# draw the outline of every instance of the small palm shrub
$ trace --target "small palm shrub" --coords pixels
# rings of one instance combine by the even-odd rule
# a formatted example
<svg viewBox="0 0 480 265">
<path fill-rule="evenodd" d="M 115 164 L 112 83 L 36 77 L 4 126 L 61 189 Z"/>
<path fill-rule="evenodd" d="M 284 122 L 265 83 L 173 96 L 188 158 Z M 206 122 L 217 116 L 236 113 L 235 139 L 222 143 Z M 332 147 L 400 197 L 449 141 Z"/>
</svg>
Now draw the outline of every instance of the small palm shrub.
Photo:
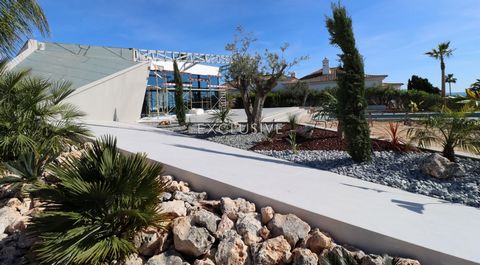
<svg viewBox="0 0 480 265">
<path fill-rule="evenodd" d="M 298 150 L 299 144 L 297 142 L 297 135 L 296 131 L 292 130 L 291 130 L 288 135 L 288 136 L 287 140 L 291 147 L 292 152 L 295 154 L 299 153 L 298 152 Z"/>
<path fill-rule="evenodd" d="M 74 91 L 68 82 L 52 82 L 48 80 L 29 76 L 29 71 L 7 71 L 6 66 L 6 61 L 0 61 L 0 172 L 7 177 L 0 178 L 0 184 L 11 184 L 10 189 L 13 194 L 21 199 L 24 195 L 24 191 L 40 177 L 44 171 L 45 166 L 51 162 L 59 155 L 66 145 L 81 143 L 82 137 L 90 135 L 88 130 L 76 121 L 84 115 L 72 105 L 63 101 Z"/>
<path fill-rule="evenodd" d="M 268 129 L 262 130 L 263 137 L 264 136 L 268 142 L 273 142 L 275 138 L 275 137 L 277 134 L 276 128 L 272 128 L 271 130 L 266 130 Z"/>
<path fill-rule="evenodd" d="M 209 118 L 209 119 L 212 123 L 225 124 L 231 123 L 233 122 L 232 117 L 233 114 L 232 114 L 230 109 L 228 108 L 219 108 L 221 109 L 214 110 L 214 111 Z"/>
<path fill-rule="evenodd" d="M 4 177 L 0 178 L 0 185 L 7 184 L 12 185 L 9 187 L 10 193 L 14 193 L 15 197 L 22 198 L 27 197 L 29 188 L 38 181 L 44 170 L 46 158 L 34 152 L 21 154 L 16 160 L 7 162 L 3 164 L 4 170 L 6 174 Z"/>
<path fill-rule="evenodd" d="M 290 130 L 296 130 L 298 126 L 298 116 L 296 115 L 289 114 L 288 117 L 288 121 Z"/>
<path fill-rule="evenodd" d="M 163 166 L 156 164 L 150 164 L 144 154 L 127 155 L 120 153 L 117 148 L 115 139 L 107 136 L 95 141 L 92 148 L 85 151 L 81 158 L 69 157 L 63 165 L 55 165 L 50 168 L 52 176 L 57 179 L 54 185 L 37 185 L 31 194 L 45 203 L 45 210 L 42 214 L 35 218 L 29 228 L 31 233 L 40 239 L 34 246 L 34 253 L 37 260 L 43 264 L 109 264 L 114 260 L 121 262 L 136 251 L 132 241 L 135 233 L 149 226 L 165 228 L 169 217 L 158 213 L 158 208 L 160 204 L 159 195 L 164 189 L 164 185 L 158 178 Z"/>
<path fill-rule="evenodd" d="M 429 147 L 436 143 L 443 147 L 442 155 L 451 161 L 455 161 L 455 148 L 469 152 L 480 152 L 480 126 L 479 122 L 468 118 L 466 114 L 468 110 L 467 108 L 460 112 L 452 112 L 447 109 L 438 116 L 429 117 L 420 121 L 422 127 L 414 127 L 409 129 L 407 134 L 413 142 L 417 142 L 420 147 Z"/>
<path fill-rule="evenodd" d="M 60 153 L 66 144 L 80 143 L 82 136 L 89 135 L 88 130 L 76 121 L 84 115 L 72 105 L 63 101 L 74 91 L 69 82 L 52 82 L 48 80 L 29 76 L 29 71 L 12 72 L 6 70 L 6 61 L 0 61 L 0 161 L 6 162 L 17 159 L 21 154 L 41 151 L 44 155 L 49 154 L 53 156 Z"/>
</svg>

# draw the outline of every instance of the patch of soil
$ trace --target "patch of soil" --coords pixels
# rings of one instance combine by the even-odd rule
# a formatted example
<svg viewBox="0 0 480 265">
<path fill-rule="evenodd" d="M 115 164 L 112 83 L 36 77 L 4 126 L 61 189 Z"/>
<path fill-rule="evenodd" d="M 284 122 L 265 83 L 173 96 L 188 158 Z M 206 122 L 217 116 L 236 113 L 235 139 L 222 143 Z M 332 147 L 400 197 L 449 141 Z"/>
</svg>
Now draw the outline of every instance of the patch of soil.
<svg viewBox="0 0 480 265">
<path fill-rule="evenodd" d="M 309 131 L 307 126 L 299 126 L 296 130 L 298 149 L 301 150 L 335 150 L 346 151 L 346 141 L 338 137 L 336 132 L 318 128 L 310 129 L 314 131 Z M 266 140 L 255 145 L 251 150 L 273 150 L 277 151 L 286 150 L 291 150 L 291 146 L 288 140 L 290 130 L 289 125 L 284 125 L 273 138 Z M 401 145 L 395 145 L 388 141 L 372 139 L 372 146 L 375 151 L 397 151 L 401 152 L 412 151 L 411 146 Z"/>
</svg>

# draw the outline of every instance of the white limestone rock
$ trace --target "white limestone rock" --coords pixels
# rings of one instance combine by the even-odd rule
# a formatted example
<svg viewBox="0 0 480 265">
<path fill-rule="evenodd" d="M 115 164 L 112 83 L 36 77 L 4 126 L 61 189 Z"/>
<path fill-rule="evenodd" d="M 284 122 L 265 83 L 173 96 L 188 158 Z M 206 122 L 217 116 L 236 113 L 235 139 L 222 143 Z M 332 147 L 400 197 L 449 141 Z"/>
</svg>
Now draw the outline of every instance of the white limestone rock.
<svg viewBox="0 0 480 265">
<path fill-rule="evenodd" d="M 283 215 L 281 214 L 275 214 L 272 220 L 268 224 L 267 226 L 271 233 L 271 236 L 275 237 L 278 236 L 283 235 L 288 242 L 289 242 L 291 247 L 294 248 L 298 241 L 304 239 L 308 234 L 310 230 L 310 226 L 305 222 L 296 216 L 292 214 Z"/>
<path fill-rule="evenodd" d="M 317 265 L 319 261 L 318 258 L 317 254 L 313 253 L 311 250 L 304 248 L 297 248 L 292 251 L 292 265 Z"/>
<path fill-rule="evenodd" d="M 160 213 L 164 213 L 171 214 L 173 218 L 186 216 L 187 214 L 187 210 L 185 206 L 185 202 L 181 200 L 175 200 L 171 201 L 163 202 L 162 201 L 160 209 Z"/>
<path fill-rule="evenodd" d="M 13 208 L 6 206 L 7 207 L 0 208 L 0 233 L 4 233 L 7 227 L 11 225 L 16 221 L 22 219 L 21 215 L 18 211 Z"/>
<path fill-rule="evenodd" d="M 146 265 L 167 265 L 165 264 L 172 265 L 189 265 L 189 263 L 185 261 L 179 253 L 173 250 L 169 250 L 158 255 L 152 257 L 147 261 Z"/>
<path fill-rule="evenodd" d="M 231 231 L 234 227 L 235 225 L 233 221 L 226 215 L 228 214 L 223 214 L 219 223 L 217 227 L 217 230 L 215 234 L 217 238 L 223 238 L 227 231 Z"/>
<path fill-rule="evenodd" d="M 309 249 L 315 253 L 320 255 L 324 249 L 331 249 L 333 246 L 333 240 L 326 234 L 322 232 L 317 228 L 314 228 L 308 235 L 305 239 L 305 246 Z"/>
<path fill-rule="evenodd" d="M 210 233 L 215 234 L 217 230 L 217 226 L 221 219 L 216 215 L 215 214 L 204 209 L 199 209 L 192 214 L 192 224 L 196 226 L 203 227 L 205 227 Z"/>
<path fill-rule="evenodd" d="M 249 202 L 242 198 L 240 198 L 233 200 L 232 199 L 227 197 L 223 197 L 222 199 L 221 197 L 221 209 L 223 214 L 227 214 L 228 217 L 234 221 L 236 221 L 238 217 L 238 213 L 240 212 L 244 213 L 255 212 L 256 208 L 254 203 Z"/>
<path fill-rule="evenodd" d="M 193 191 L 187 192 L 175 191 L 173 194 L 173 198 L 176 200 L 181 200 L 185 202 L 187 202 L 193 205 L 198 203 L 198 201 L 204 200 L 208 197 L 207 196 L 206 192 L 191 192 Z"/>
<path fill-rule="evenodd" d="M 422 161 L 420 166 L 423 173 L 430 176 L 441 179 L 455 177 L 463 177 L 465 174 L 463 167 L 459 164 L 452 162 L 446 158 L 437 153 L 433 153 L 427 157 Z"/>
<path fill-rule="evenodd" d="M 239 265 L 248 264 L 249 261 L 248 256 L 248 248 L 246 244 L 242 241 L 241 237 L 232 230 L 231 232 L 221 240 L 218 246 L 217 252 L 215 254 L 215 260 L 217 264 L 234 265 Z"/>
<path fill-rule="evenodd" d="M 249 246 L 262 240 L 260 236 L 260 230 L 262 229 L 262 225 L 260 219 L 259 213 L 238 213 L 238 219 L 236 223 L 236 229 L 239 235 L 241 235 L 245 244 Z"/>
<path fill-rule="evenodd" d="M 268 206 L 266 207 L 261 208 L 261 216 L 262 224 L 266 224 L 274 217 L 274 213 L 275 213 L 272 207 Z"/>
<path fill-rule="evenodd" d="M 193 226 L 191 224 L 191 217 L 180 217 L 175 219 L 173 223 L 173 229 L 174 243 L 175 249 L 181 253 L 194 257 L 198 257 L 207 253 L 210 249 L 215 240 L 215 238 L 210 234 L 206 228 Z"/>
<path fill-rule="evenodd" d="M 253 264 L 258 265 L 266 265 L 285 264 L 289 262 L 291 257 L 290 249 L 291 250 L 290 244 L 283 236 L 279 236 L 274 238 L 267 240 L 260 244 L 254 255 Z"/>
<path fill-rule="evenodd" d="M 168 233 L 166 232 L 161 233 L 153 229 L 148 230 L 137 233 L 134 238 L 134 244 L 140 254 L 144 256 L 152 256 L 164 251 L 165 251 L 168 246 L 168 242 L 167 241 L 168 237 Z"/>
</svg>

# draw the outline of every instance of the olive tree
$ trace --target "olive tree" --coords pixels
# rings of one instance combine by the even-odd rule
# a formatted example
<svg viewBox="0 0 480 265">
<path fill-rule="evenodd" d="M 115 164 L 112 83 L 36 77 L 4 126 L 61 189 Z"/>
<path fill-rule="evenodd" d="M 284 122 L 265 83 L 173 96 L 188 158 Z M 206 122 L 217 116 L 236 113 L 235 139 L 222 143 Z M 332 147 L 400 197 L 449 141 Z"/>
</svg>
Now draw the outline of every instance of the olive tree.
<svg viewBox="0 0 480 265">
<path fill-rule="evenodd" d="M 277 85 L 280 78 L 284 76 L 288 69 L 307 57 L 295 58 L 291 61 L 287 61 L 283 56 L 289 44 L 281 45 L 279 53 L 266 50 L 262 54 L 251 51 L 252 45 L 256 40 L 252 33 L 245 32 L 241 27 L 238 27 L 233 42 L 226 45 L 226 50 L 231 52 L 231 61 L 225 71 L 225 77 L 228 83 L 239 90 L 247 118 L 247 126 L 248 132 L 254 132 L 261 127 L 261 121 L 263 106 L 268 93 Z"/>
</svg>

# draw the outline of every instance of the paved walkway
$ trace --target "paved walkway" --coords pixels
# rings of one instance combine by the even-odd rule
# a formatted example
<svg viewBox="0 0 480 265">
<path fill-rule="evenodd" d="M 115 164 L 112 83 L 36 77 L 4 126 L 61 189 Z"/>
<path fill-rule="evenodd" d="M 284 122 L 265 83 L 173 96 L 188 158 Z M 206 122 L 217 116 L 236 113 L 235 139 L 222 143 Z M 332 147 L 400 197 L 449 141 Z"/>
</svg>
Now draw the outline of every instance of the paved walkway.
<svg viewBox="0 0 480 265">
<path fill-rule="evenodd" d="M 307 110 L 299 107 L 280 107 L 276 108 L 264 108 L 262 112 L 262 122 L 288 122 L 289 115 L 295 115 L 303 121 L 307 121 L 311 119 L 311 116 L 309 115 Z M 208 110 L 203 114 L 199 115 L 187 114 L 187 121 L 194 123 L 210 123 L 212 115 L 211 116 L 212 110 Z M 165 116 L 145 118 L 139 120 L 139 123 L 156 125 L 161 121 L 167 120 L 171 122 L 176 121 L 175 115 L 165 115 Z M 232 122 L 246 123 L 247 119 L 244 109 L 230 109 Z"/>
<path fill-rule="evenodd" d="M 420 259 L 423 265 L 480 264 L 480 209 L 450 203 L 436 199 L 328 172 L 305 167 L 286 161 L 202 140 L 191 138 L 166 131 L 140 125 L 90 121 L 86 123 L 96 136 L 110 134 L 117 137 L 119 147 L 130 152 L 146 152 L 150 159 L 163 162 L 169 172 L 179 172 L 178 177 L 182 177 L 190 182 L 194 189 L 208 191 L 213 197 L 224 196 L 244 196 L 253 201 L 259 206 L 271 205 L 277 210 L 283 212 L 293 212 L 312 224 L 331 233 L 335 239 L 378 253 L 386 252 L 401 255 L 405 255 Z"/>
</svg>

